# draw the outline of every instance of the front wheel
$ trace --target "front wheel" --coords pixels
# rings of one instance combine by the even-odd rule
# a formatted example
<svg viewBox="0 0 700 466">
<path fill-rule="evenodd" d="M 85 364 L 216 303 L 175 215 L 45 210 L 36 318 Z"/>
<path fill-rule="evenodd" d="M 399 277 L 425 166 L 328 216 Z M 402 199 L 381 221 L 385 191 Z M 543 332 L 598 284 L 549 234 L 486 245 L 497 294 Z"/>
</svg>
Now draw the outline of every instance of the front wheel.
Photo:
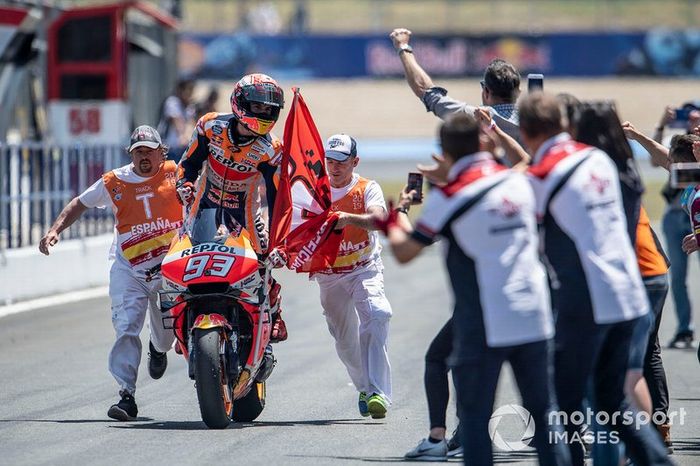
<svg viewBox="0 0 700 466">
<path fill-rule="evenodd" d="M 266 389 L 265 382 L 255 382 L 248 393 L 242 398 L 235 400 L 233 408 L 232 418 L 234 421 L 245 422 L 250 422 L 256 419 L 264 409 L 265 405 Z"/>
<path fill-rule="evenodd" d="M 221 343 L 221 336 L 219 327 L 209 329 L 195 329 L 193 337 L 194 361 L 194 370 L 197 393 L 201 415 L 204 422 L 209 428 L 218 429 L 225 429 L 231 421 L 231 413 L 233 406 L 233 400 L 231 391 L 225 379 L 223 361 L 220 353 Z"/>
</svg>

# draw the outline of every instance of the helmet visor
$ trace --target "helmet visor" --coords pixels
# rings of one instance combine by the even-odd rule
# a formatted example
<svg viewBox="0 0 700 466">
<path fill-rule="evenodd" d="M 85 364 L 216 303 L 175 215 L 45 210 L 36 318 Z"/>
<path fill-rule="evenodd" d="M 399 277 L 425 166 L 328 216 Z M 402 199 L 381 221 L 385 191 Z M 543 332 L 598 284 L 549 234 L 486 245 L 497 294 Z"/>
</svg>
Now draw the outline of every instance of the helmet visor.
<svg viewBox="0 0 700 466">
<path fill-rule="evenodd" d="M 272 84 L 265 83 L 255 85 L 245 86 L 242 93 L 245 100 L 249 102 L 255 102 L 280 108 L 282 108 L 284 104 L 284 100 L 282 92 L 278 87 Z"/>
</svg>

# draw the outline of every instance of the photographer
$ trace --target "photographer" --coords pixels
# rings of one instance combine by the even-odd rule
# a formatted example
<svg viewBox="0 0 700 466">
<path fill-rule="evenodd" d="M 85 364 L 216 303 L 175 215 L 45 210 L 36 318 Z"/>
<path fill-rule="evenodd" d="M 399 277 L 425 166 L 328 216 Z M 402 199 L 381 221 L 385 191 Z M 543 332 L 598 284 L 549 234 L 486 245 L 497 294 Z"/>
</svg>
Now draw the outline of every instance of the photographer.
<svg viewBox="0 0 700 466">
<path fill-rule="evenodd" d="M 670 258 L 671 282 L 671 288 L 678 324 L 674 337 L 668 344 L 668 348 L 687 349 L 693 347 L 694 329 L 692 323 L 692 309 L 686 283 L 688 268 L 688 261 L 685 253 L 682 249 L 682 240 L 692 232 L 686 211 L 684 211 L 681 200 L 683 189 L 673 189 L 667 181 L 661 192 L 667 204 L 662 219 L 662 226 L 666 244 L 666 250 Z M 668 169 L 669 161 L 663 156 L 669 152 L 661 145 L 665 128 L 670 125 L 678 125 L 686 121 L 686 136 L 692 135 L 700 123 L 700 112 L 696 106 L 691 103 L 686 103 L 679 109 L 675 110 L 669 106 L 665 108 L 660 122 L 655 131 L 653 140 L 642 135 L 637 131 L 627 131 L 627 136 L 638 141 L 650 154 L 652 158 L 652 164 Z M 685 150 L 686 156 L 675 161 L 695 162 L 690 150 Z M 677 134 L 672 140 L 672 147 L 674 142 L 686 146 Z M 677 120 L 676 116 L 687 116 L 687 120 Z"/>
</svg>

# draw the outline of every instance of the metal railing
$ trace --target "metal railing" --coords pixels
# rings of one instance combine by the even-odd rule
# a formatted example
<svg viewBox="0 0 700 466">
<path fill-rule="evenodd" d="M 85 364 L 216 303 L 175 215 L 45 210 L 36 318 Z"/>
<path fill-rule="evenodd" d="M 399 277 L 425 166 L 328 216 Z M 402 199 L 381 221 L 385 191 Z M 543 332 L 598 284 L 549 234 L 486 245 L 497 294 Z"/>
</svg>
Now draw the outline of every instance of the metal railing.
<svg viewBox="0 0 700 466">
<path fill-rule="evenodd" d="M 122 146 L 59 146 L 28 142 L 17 145 L 0 144 L 0 250 L 36 245 L 68 202 L 96 181 L 104 173 L 114 168 L 128 163 L 128 158 Z M 111 232 L 113 228 L 113 217 L 111 210 L 107 209 L 89 209 L 78 222 L 61 234 L 62 239 L 82 238 Z"/>
</svg>

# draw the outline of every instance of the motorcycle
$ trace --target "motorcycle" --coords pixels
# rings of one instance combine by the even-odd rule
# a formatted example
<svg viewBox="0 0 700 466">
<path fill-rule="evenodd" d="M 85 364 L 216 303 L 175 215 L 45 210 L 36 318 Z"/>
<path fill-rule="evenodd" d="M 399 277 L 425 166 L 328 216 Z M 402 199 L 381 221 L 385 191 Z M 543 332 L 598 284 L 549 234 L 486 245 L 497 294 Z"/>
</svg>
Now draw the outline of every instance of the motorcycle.
<svg viewBox="0 0 700 466">
<path fill-rule="evenodd" d="M 266 397 L 266 382 L 276 363 L 270 347 L 271 317 L 269 302 L 270 280 L 270 267 L 260 263 L 247 231 L 221 208 L 193 209 L 187 213 L 180 232 L 173 240 L 160 268 L 164 284 L 160 295 L 164 324 L 175 331 L 178 348 L 188 362 L 189 377 L 194 380 L 202 419 L 209 428 L 225 429 L 231 421 L 254 421 L 264 409 Z"/>
</svg>

